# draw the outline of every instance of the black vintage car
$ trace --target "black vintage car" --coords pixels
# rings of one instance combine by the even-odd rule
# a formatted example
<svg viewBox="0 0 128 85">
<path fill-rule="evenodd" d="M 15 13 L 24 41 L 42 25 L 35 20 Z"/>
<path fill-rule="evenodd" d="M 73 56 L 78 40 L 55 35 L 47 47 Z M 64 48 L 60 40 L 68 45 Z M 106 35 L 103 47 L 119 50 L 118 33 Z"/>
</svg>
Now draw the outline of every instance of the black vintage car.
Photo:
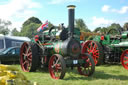
<svg viewBox="0 0 128 85">
<path fill-rule="evenodd" d="M 8 48 L 5 50 L 1 52 L 0 53 L 0 63 L 4 64 L 3 63 L 15 62 L 19 62 L 20 51 L 20 47 L 11 47 L 9 48 Z"/>
</svg>

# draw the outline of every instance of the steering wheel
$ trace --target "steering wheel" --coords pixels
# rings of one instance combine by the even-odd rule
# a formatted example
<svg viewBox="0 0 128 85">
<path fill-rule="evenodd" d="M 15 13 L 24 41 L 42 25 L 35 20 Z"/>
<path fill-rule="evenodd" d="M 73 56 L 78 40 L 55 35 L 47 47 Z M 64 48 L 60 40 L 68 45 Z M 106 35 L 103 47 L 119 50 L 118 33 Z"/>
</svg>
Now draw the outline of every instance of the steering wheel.
<svg viewBox="0 0 128 85">
<path fill-rule="evenodd" d="M 55 38 L 56 35 L 55 32 L 52 32 L 53 29 L 56 29 L 55 26 L 52 26 L 49 30 L 48 34 L 51 38 Z"/>
</svg>

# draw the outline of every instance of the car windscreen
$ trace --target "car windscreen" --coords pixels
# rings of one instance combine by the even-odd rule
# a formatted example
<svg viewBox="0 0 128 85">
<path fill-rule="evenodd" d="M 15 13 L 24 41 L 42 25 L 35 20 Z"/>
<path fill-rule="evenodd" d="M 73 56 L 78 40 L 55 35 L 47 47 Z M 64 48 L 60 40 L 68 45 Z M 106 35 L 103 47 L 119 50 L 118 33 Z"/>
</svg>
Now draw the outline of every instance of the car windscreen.
<svg viewBox="0 0 128 85">
<path fill-rule="evenodd" d="M 5 50 L 1 52 L 4 54 L 5 54 L 11 50 L 13 48 L 8 48 Z"/>
<path fill-rule="evenodd" d="M 0 40 L 0 49 L 3 49 L 4 47 L 4 42 L 1 38 Z"/>
</svg>

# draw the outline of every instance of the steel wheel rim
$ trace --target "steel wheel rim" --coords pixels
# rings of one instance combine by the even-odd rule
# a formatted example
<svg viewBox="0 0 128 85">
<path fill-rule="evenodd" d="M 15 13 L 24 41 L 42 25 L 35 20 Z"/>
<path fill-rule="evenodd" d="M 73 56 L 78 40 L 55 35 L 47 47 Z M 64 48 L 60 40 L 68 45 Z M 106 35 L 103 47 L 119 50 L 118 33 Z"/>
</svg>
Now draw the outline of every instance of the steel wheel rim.
<svg viewBox="0 0 128 85">
<path fill-rule="evenodd" d="M 60 60 L 57 56 L 53 55 L 50 60 L 49 66 L 49 70 L 50 74 L 53 79 L 60 79 L 61 74 L 62 70 L 61 64 Z M 57 77 L 57 75 L 58 75 L 58 76 Z"/>
<path fill-rule="evenodd" d="M 98 62 L 99 58 L 99 52 L 98 45 L 94 42 L 90 40 L 86 42 L 84 42 L 86 43 L 82 45 L 84 45 L 82 48 L 82 53 L 86 53 L 86 52 L 90 54 L 90 56 L 91 54 L 94 60 L 95 66 Z"/>
<path fill-rule="evenodd" d="M 32 64 L 32 53 L 31 49 L 28 44 L 29 43 L 24 43 L 22 47 L 21 47 L 20 60 L 21 67 L 24 72 L 29 72 Z"/>
<path fill-rule="evenodd" d="M 121 62 L 123 67 L 128 70 L 128 50 L 126 50 L 122 53 L 121 58 Z"/>
<path fill-rule="evenodd" d="M 85 60 L 86 64 L 83 65 L 85 66 L 80 66 L 78 67 L 78 71 L 81 75 L 88 76 L 89 76 L 92 68 L 91 62 L 87 55 L 82 55 L 81 58 Z"/>
</svg>

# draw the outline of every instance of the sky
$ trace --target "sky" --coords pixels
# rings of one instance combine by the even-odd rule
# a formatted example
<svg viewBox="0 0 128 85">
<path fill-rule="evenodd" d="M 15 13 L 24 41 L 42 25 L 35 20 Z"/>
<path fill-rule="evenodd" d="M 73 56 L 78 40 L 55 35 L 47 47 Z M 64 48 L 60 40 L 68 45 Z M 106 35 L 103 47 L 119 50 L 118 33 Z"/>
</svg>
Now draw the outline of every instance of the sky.
<svg viewBox="0 0 128 85">
<path fill-rule="evenodd" d="M 12 22 L 12 27 L 10 28 L 18 28 L 16 29 L 20 31 L 23 23 L 24 21 L 33 16 L 39 18 L 43 23 L 47 20 L 54 24 L 58 26 L 59 24 L 64 23 L 65 26 L 69 25 L 68 24 L 68 13 L 67 6 L 70 5 L 74 5 L 76 6 L 75 11 L 75 19 L 79 19 L 79 18 L 83 19 L 88 28 L 89 29 L 93 31 L 96 27 L 105 27 L 109 26 L 113 23 L 119 23 L 122 27 L 126 21 L 127 23 L 128 21 L 128 0 L 0 0 L 0 18 L 4 20 L 8 20 Z"/>
</svg>

